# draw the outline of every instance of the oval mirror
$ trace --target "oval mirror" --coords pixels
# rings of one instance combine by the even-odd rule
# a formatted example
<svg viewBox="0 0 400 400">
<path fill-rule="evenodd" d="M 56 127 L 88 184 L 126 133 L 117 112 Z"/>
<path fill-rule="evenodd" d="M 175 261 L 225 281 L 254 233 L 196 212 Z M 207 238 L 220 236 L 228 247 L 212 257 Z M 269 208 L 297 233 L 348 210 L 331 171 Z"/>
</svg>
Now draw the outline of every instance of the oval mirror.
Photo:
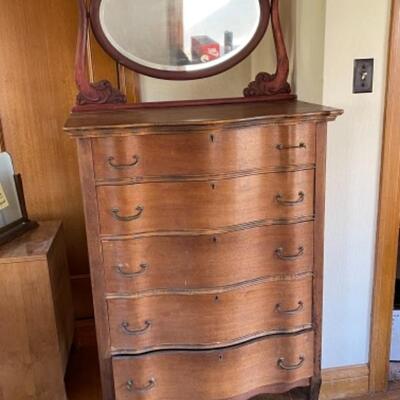
<svg viewBox="0 0 400 400">
<path fill-rule="evenodd" d="M 217 74 L 231 68 L 245 58 L 252 52 L 264 35 L 270 19 L 270 0 L 92 0 L 91 11 L 92 27 L 97 39 L 106 51 L 116 60 L 127 67 L 140 73 L 157 78 L 178 80 L 203 78 Z"/>
</svg>

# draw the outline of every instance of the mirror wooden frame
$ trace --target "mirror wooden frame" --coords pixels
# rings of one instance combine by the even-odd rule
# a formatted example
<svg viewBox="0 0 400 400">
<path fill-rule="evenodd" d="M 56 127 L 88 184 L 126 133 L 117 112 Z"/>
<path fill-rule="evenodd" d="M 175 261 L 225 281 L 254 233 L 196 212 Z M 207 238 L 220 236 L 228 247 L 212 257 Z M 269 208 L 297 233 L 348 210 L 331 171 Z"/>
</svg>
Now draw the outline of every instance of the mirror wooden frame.
<svg viewBox="0 0 400 400">
<path fill-rule="evenodd" d="M 222 104 L 245 102 L 285 100 L 297 98 L 291 91 L 291 87 L 288 82 L 289 70 L 289 61 L 279 15 L 279 0 L 259 0 L 263 6 L 260 12 L 268 11 L 261 17 L 267 30 L 271 19 L 277 62 L 275 73 L 263 72 L 258 73 L 255 79 L 243 91 L 243 97 L 191 100 L 185 101 L 150 102 L 131 104 L 127 104 L 127 97 L 120 89 L 115 87 L 107 79 L 96 82 L 90 81 L 88 77 L 88 45 L 90 25 L 96 38 L 102 45 L 97 26 L 100 22 L 98 18 L 98 11 L 102 0 L 77 0 L 79 9 L 79 25 L 75 69 L 75 79 L 79 92 L 72 112 L 114 109 L 176 106 L 206 104 Z M 213 75 L 220 73 L 232 67 L 234 63 L 238 63 L 252 52 L 266 32 L 262 28 L 245 49 L 248 54 L 244 56 L 245 52 L 240 52 L 237 57 L 232 57 L 229 63 L 222 63 L 213 69 Z M 173 71 L 162 79 L 182 79 L 182 72 Z M 132 69 L 140 73 L 150 74 L 149 67 L 138 67 Z M 114 55 L 115 50 L 109 49 L 115 61 L 119 64 L 124 64 L 124 60 Z M 196 75 L 192 72 L 187 72 L 185 79 L 195 79 Z"/>
<path fill-rule="evenodd" d="M 101 5 L 104 0 L 92 0 L 90 7 L 90 16 L 92 29 L 96 39 L 107 53 L 118 62 L 128 68 L 144 75 L 159 79 L 170 80 L 194 80 L 213 76 L 219 74 L 232 68 L 246 58 L 252 53 L 264 36 L 268 28 L 270 19 L 271 11 L 269 0 L 258 0 L 260 8 L 260 18 L 257 29 L 251 40 L 243 47 L 243 49 L 232 57 L 217 65 L 194 71 L 179 71 L 163 70 L 150 67 L 143 65 L 132 60 L 125 56 L 114 47 L 108 39 L 103 29 L 100 18 L 100 11 Z"/>
</svg>

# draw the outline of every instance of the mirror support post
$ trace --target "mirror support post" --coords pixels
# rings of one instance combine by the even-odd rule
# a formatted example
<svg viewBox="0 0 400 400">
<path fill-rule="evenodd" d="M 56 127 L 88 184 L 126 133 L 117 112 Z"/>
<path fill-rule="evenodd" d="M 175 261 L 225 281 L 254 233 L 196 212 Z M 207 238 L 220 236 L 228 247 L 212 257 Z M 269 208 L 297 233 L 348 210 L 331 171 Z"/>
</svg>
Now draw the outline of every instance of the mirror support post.
<svg viewBox="0 0 400 400">
<path fill-rule="evenodd" d="M 75 65 L 75 78 L 79 93 L 77 96 L 76 101 L 77 106 L 112 104 L 123 104 L 127 102 L 126 96 L 117 89 L 113 87 L 109 81 L 105 80 L 97 82 L 90 82 L 88 78 L 88 73 L 87 50 L 89 31 L 89 22 L 90 14 L 86 7 L 85 0 L 78 0 L 79 14 L 79 24 L 77 45 Z"/>
<path fill-rule="evenodd" d="M 291 94 L 291 88 L 288 82 L 289 70 L 289 60 L 286 48 L 284 37 L 282 30 L 279 13 L 279 0 L 271 0 L 271 12 L 272 26 L 275 46 L 277 59 L 277 68 L 275 73 L 271 74 L 266 72 L 262 72 L 257 75 L 255 81 L 251 82 L 244 91 L 244 97 L 268 96 L 272 96 L 280 94 Z"/>
</svg>

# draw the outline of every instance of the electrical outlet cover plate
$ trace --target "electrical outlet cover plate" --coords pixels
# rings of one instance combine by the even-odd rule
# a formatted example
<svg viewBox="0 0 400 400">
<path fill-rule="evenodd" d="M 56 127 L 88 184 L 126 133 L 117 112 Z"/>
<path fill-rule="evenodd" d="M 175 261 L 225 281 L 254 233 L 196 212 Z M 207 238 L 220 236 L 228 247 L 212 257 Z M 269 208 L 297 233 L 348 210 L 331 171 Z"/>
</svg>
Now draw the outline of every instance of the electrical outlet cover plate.
<svg viewBox="0 0 400 400">
<path fill-rule="evenodd" d="M 373 93 L 373 86 L 374 64 L 374 59 L 356 59 L 354 62 L 354 76 L 353 89 L 353 93 L 357 94 L 362 93 Z"/>
</svg>

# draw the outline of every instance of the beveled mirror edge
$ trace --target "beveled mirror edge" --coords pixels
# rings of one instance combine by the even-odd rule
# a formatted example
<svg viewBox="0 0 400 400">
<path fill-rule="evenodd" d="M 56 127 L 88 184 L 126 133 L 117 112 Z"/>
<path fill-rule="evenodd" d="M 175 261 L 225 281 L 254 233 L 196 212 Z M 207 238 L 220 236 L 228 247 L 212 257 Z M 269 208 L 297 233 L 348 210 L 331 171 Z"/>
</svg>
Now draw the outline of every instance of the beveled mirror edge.
<svg viewBox="0 0 400 400">
<path fill-rule="evenodd" d="M 243 91 L 243 97 L 172 101 L 133 103 L 127 105 L 127 96 L 106 80 L 91 82 L 88 78 L 88 45 L 91 16 L 89 10 L 96 1 L 100 4 L 102 0 L 92 0 L 88 10 L 86 0 L 77 0 L 79 9 L 79 24 L 75 66 L 75 79 L 79 92 L 76 99 L 76 103 L 71 112 L 78 112 L 102 110 L 114 110 L 135 108 L 172 107 L 185 105 L 189 106 L 209 104 L 227 104 L 232 103 L 289 100 L 294 100 L 298 97 L 291 92 L 291 88 L 288 82 L 289 70 L 289 61 L 279 16 L 279 0 L 259 0 L 267 2 L 270 6 L 268 19 L 271 18 L 277 61 L 276 73 L 260 72 L 254 81 L 249 84 Z M 250 52 L 251 53 L 265 34 L 265 30 L 258 42 Z"/>
<path fill-rule="evenodd" d="M 142 65 L 128 58 L 118 51 L 111 43 L 106 36 L 102 27 L 100 19 L 100 8 L 103 0 L 91 0 L 90 7 L 90 19 L 93 33 L 99 43 L 106 52 L 115 60 L 129 69 L 144 75 L 159 79 L 168 80 L 194 80 L 214 76 L 226 71 L 232 68 L 248 57 L 258 45 L 264 36 L 268 28 L 271 14 L 270 0 L 258 0 L 260 7 L 260 19 L 255 33 L 250 41 L 234 56 L 219 64 L 202 70 L 190 71 L 170 71 L 157 69 Z"/>
</svg>

